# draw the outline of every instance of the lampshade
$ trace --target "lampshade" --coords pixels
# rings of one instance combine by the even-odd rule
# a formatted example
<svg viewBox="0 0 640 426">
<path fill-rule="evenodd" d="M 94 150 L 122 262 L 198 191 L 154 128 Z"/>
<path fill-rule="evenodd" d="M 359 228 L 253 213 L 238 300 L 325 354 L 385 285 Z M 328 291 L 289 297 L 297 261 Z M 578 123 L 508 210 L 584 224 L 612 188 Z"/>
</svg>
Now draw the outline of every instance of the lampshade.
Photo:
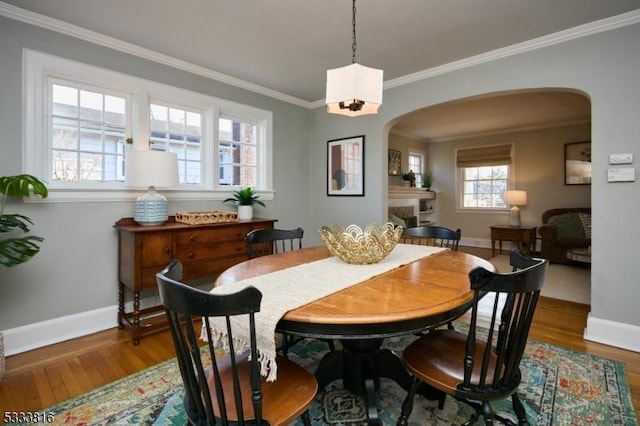
<svg viewBox="0 0 640 426">
<path fill-rule="evenodd" d="M 509 205 L 521 206 L 527 204 L 527 192 L 522 190 L 512 190 L 504 192 L 504 199 L 505 203 Z"/>
<path fill-rule="evenodd" d="M 513 190 L 509 191 L 504 191 L 504 200 L 506 204 L 512 205 L 512 208 L 510 210 L 510 226 L 514 227 L 518 227 L 521 225 L 520 218 L 520 210 L 517 206 L 527 205 L 527 195 L 526 191 L 518 190 Z"/>
<path fill-rule="evenodd" d="M 356 63 L 356 51 L 357 47 L 356 36 L 356 7 L 355 0 L 352 0 L 352 65 L 327 70 L 326 91 L 325 100 L 328 112 L 352 117 L 377 113 L 382 102 L 383 84 L 383 71 L 363 66 Z"/>
<path fill-rule="evenodd" d="M 352 117 L 362 115 L 377 113 L 382 102 L 383 84 L 383 70 L 366 67 L 356 63 L 344 67 L 327 70 L 326 95 L 327 111 L 331 113 L 340 114 Z"/>
<path fill-rule="evenodd" d="M 168 219 L 168 208 L 166 198 L 156 192 L 155 187 L 170 187 L 178 185 L 179 181 L 178 175 L 177 158 L 175 153 L 156 151 L 127 151 L 125 161 L 125 169 L 126 185 L 133 187 L 147 187 L 149 192 L 136 198 L 133 218 L 139 225 L 160 225 Z"/>
</svg>

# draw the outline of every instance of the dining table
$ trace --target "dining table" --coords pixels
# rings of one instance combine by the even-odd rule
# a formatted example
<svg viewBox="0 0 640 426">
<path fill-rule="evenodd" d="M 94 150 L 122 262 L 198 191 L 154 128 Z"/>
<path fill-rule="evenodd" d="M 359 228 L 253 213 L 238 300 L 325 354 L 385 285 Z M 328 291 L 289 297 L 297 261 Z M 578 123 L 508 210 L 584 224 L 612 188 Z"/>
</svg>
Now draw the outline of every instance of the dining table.
<svg viewBox="0 0 640 426">
<path fill-rule="evenodd" d="M 381 346 L 385 338 L 423 333 L 432 328 L 446 324 L 464 314 L 471 306 L 473 297 L 468 276 L 470 271 L 479 266 L 495 272 L 496 268 L 488 261 L 473 255 L 447 249 L 441 249 L 398 266 L 285 312 L 277 321 L 275 330 L 295 336 L 338 340 L 341 348 L 329 352 L 321 359 L 315 372 L 320 390 L 333 381 L 341 379 L 346 389 L 364 396 L 370 425 L 380 424 L 375 403 L 375 392 L 379 387 L 381 378 L 391 379 L 405 389 L 409 389 L 411 378 L 397 354 Z M 242 281 L 247 282 L 265 275 L 300 267 L 332 257 L 325 245 L 306 248 L 250 259 L 226 269 L 215 281 L 214 289 Z M 305 282 L 302 278 L 298 284 L 300 293 L 306 291 Z M 331 281 L 331 272 L 328 268 L 322 278 Z M 430 398 L 431 389 L 423 389 L 423 393 Z M 279 297 L 276 289 L 270 297 Z"/>
</svg>

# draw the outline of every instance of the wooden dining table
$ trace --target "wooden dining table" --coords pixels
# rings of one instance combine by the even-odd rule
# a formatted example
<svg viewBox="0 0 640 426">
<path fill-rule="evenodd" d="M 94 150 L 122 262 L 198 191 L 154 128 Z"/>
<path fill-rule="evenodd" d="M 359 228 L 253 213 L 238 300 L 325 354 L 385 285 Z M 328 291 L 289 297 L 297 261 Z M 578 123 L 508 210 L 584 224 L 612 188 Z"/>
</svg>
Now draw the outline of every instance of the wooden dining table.
<svg viewBox="0 0 640 426">
<path fill-rule="evenodd" d="M 468 274 L 475 267 L 483 267 L 491 271 L 497 270 L 490 262 L 472 255 L 456 251 L 445 250 L 391 270 L 287 312 L 278 322 L 276 330 L 297 336 L 340 340 L 342 349 L 329 352 L 320 362 L 315 373 L 320 389 L 337 379 L 342 379 L 344 388 L 365 395 L 370 425 L 379 424 L 375 403 L 375 391 L 379 388 L 380 378 L 390 378 L 407 390 L 411 379 L 398 356 L 390 350 L 381 348 L 384 338 L 420 333 L 453 320 L 466 312 L 471 306 L 473 294 L 470 289 Z M 325 246 L 318 246 L 251 259 L 233 266 L 222 273 L 215 282 L 216 287 L 327 258 L 332 255 Z M 300 291 L 304 291 L 304 282 L 300 282 Z"/>
</svg>

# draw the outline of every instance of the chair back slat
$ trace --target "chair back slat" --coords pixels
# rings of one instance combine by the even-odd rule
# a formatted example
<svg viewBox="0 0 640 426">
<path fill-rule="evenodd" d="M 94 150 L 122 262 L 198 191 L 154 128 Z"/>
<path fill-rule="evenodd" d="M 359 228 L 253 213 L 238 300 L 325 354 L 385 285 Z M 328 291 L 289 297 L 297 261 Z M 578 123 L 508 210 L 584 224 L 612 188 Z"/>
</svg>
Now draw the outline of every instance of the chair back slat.
<svg viewBox="0 0 640 426">
<path fill-rule="evenodd" d="M 236 293 L 225 295 L 216 295 L 193 288 L 181 282 L 182 266 L 179 261 L 175 260 L 156 276 L 161 300 L 164 306 L 175 348 L 179 367 L 185 389 L 184 406 L 191 424 L 226 425 L 262 424 L 262 397 L 259 359 L 257 351 L 255 324 L 255 313 L 259 311 L 262 295 L 255 287 L 248 287 Z M 236 315 L 245 315 L 250 333 L 250 350 L 242 354 L 236 353 L 231 325 L 231 317 Z M 209 317 L 225 317 L 226 333 L 222 345 L 228 348 L 228 355 L 220 359 L 216 356 L 215 337 L 211 330 Z M 203 326 L 208 343 L 209 354 L 202 350 L 198 324 Z M 241 374 L 248 368 L 249 374 Z"/>
<path fill-rule="evenodd" d="M 288 251 L 302 249 L 302 240 L 304 232 L 303 228 L 298 228 L 289 230 L 279 229 L 259 229 L 249 232 L 245 237 L 247 249 L 247 257 L 252 258 Z"/>
<path fill-rule="evenodd" d="M 403 229 L 402 242 L 408 244 L 427 245 L 431 246 L 444 247 L 457 251 L 459 246 L 459 242 L 461 237 L 461 229 L 454 230 L 445 227 L 437 226 L 419 226 L 417 227 L 411 227 Z"/>
<path fill-rule="evenodd" d="M 515 271 L 506 274 L 494 273 L 481 267 L 476 268 L 469 273 L 471 288 L 474 292 L 470 326 L 465 347 L 464 370 L 464 380 L 457 386 L 463 398 L 479 395 L 501 397 L 511 395 L 519 384 L 521 379 L 519 366 L 523 355 L 540 291 L 543 285 L 548 260 L 528 258 L 521 253 L 511 253 L 512 265 Z M 486 336 L 480 336 L 477 321 L 480 299 L 490 296 L 494 297 L 489 324 L 486 330 Z M 483 350 L 478 352 L 481 341 Z"/>
</svg>

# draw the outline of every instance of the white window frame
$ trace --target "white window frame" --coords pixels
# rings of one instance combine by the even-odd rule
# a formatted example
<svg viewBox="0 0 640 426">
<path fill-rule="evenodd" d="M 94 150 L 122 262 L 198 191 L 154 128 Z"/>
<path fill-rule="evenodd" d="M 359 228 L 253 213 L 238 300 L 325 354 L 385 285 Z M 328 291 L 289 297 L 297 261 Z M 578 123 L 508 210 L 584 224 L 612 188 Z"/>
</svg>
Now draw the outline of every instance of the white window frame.
<svg viewBox="0 0 640 426">
<path fill-rule="evenodd" d="M 264 201 L 273 199 L 273 116 L 272 112 L 167 85 L 28 49 L 23 49 L 23 172 L 40 177 L 48 183 L 49 197 L 42 202 L 63 201 L 114 201 L 134 199 L 140 191 L 129 188 L 122 182 L 94 183 L 84 182 L 48 182 L 51 175 L 51 145 L 48 103 L 48 86 L 50 78 L 57 78 L 130 94 L 132 99 L 129 115 L 133 144 L 132 149 L 147 149 L 149 133 L 149 103 L 155 101 L 194 107 L 204 111 L 201 160 L 201 181 L 200 185 L 186 184 L 174 189 L 163 189 L 162 193 L 170 200 L 223 200 L 239 187 L 219 186 L 218 181 L 218 120 L 221 114 L 253 120 L 258 123 L 261 141 L 258 145 L 258 185 L 254 188 Z"/>
<path fill-rule="evenodd" d="M 505 205 L 504 207 L 464 207 L 464 172 L 467 167 L 460 167 L 456 166 L 456 210 L 462 212 L 500 212 L 509 213 L 509 206 Z M 509 164 L 495 164 L 498 165 L 508 165 L 507 184 L 505 191 L 509 190 L 515 187 L 514 182 L 515 170 L 514 172 L 515 156 L 513 143 L 509 143 L 511 146 L 511 160 Z M 456 150 L 456 158 L 457 156 L 457 148 Z"/>
<path fill-rule="evenodd" d="M 420 152 L 412 151 L 410 150 L 408 154 L 408 162 L 412 156 L 420 158 L 420 162 L 421 170 L 418 172 L 414 171 L 416 179 L 416 187 L 421 188 L 422 186 L 422 176 L 425 172 L 425 157 L 424 153 Z M 410 169 L 412 168 L 409 163 L 408 168 Z"/>
</svg>

